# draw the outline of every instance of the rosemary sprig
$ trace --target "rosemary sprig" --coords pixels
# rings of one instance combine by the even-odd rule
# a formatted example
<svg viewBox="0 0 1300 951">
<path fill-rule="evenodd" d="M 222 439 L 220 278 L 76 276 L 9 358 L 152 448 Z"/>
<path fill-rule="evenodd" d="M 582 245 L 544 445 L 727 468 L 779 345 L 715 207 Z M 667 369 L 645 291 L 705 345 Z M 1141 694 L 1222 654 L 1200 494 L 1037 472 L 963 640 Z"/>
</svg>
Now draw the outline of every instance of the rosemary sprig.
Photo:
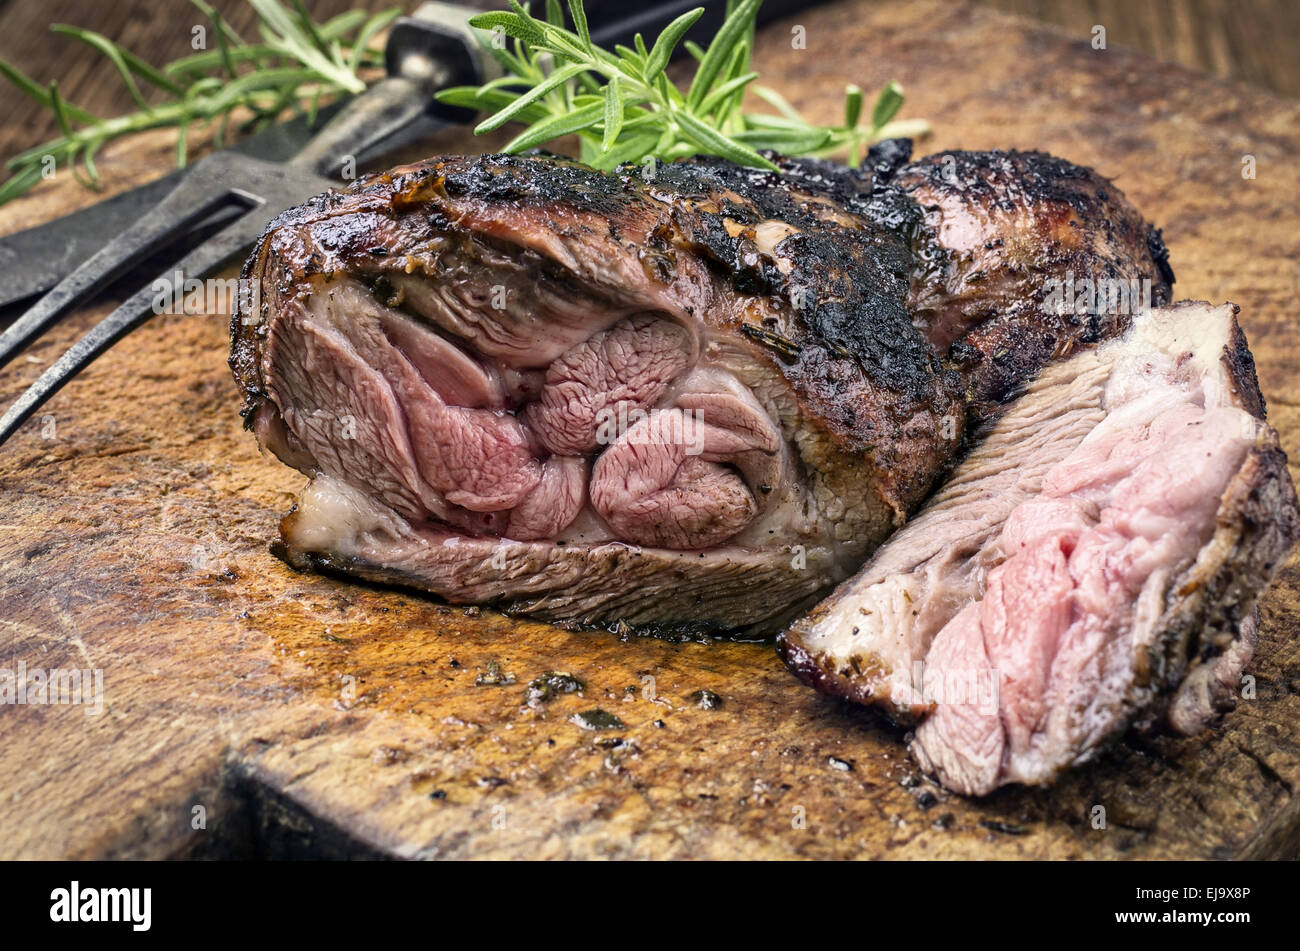
<svg viewBox="0 0 1300 951">
<path fill-rule="evenodd" d="M 474 129 L 480 135 L 516 119 L 528 126 L 502 149 L 515 154 L 567 134 L 578 135 L 582 161 L 607 171 L 624 162 L 671 161 L 694 154 L 716 155 L 749 167 L 776 169 L 760 151 L 770 150 L 790 155 L 843 155 L 856 166 L 868 145 L 887 137 L 924 134 L 930 127 L 923 121 L 893 121 L 903 103 L 902 87 L 892 81 L 879 93 L 869 114 L 864 115 L 862 89 L 846 86 L 844 122 L 834 127 L 810 124 L 777 92 L 754 85 L 754 92 L 778 111 L 776 115 L 747 113 L 742 108 L 744 93 L 758 76 L 751 64 L 755 18 L 762 0 L 729 0 L 726 19 L 706 49 L 685 43 L 698 65 L 685 93 L 669 82 L 664 70 L 683 36 L 705 11 L 701 7 L 684 14 L 668 25 L 650 47 L 638 33 L 632 49 L 618 44 L 612 52 L 591 43 L 581 0 L 568 0 L 574 31 L 567 28 L 558 0 L 547 0 L 545 18 L 536 18 L 516 0 L 509 0 L 510 10 L 480 14 L 469 23 L 496 36 L 484 46 L 501 63 L 505 75 L 479 87 L 455 87 L 437 93 L 440 102 L 493 113 Z M 504 35 L 513 39 L 509 49 L 499 41 Z"/>
<path fill-rule="evenodd" d="M 248 132 L 278 118 L 291 107 L 313 118 L 319 105 L 340 94 L 361 92 L 366 86 L 359 73 L 382 66 L 382 54 L 370 46 L 375 36 L 400 14 L 398 7 L 370 15 L 360 10 L 348 11 L 317 25 L 299 0 L 292 0 L 292 10 L 278 0 L 248 0 L 257 13 L 261 42 L 246 43 L 205 0 L 189 0 L 209 22 L 215 48 L 182 58 L 159 69 L 97 32 L 56 23 L 51 30 L 87 44 L 104 55 L 118 72 L 138 109 L 114 118 L 101 118 L 63 99 L 56 81 L 43 86 L 0 58 L 0 74 L 55 115 L 61 136 L 9 159 L 4 166 L 12 173 L 0 186 L 0 204 L 21 195 L 38 182 L 51 157 L 57 167 L 69 165 L 83 184 L 97 188 L 100 180 L 94 157 L 105 144 L 121 136 L 150 129 L 170 127 L 177 128 L 176 161 L 182 167 L 188 160 L 188 131 L 196 124 L 216 125 L 216 146 L 223 147 L 231 117 L 244 109 L 252 115 L 239 129 Z M 149 88 L 159 100 L 150 102 Z"/>
</svg>

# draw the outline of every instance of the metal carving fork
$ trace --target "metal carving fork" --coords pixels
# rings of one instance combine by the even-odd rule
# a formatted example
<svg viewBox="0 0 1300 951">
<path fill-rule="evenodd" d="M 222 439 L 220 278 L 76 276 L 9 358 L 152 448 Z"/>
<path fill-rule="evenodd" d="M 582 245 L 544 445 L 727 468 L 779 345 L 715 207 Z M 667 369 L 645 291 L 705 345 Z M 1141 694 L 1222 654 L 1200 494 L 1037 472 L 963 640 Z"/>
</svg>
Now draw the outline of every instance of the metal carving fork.
<svg viewBox="0 0 1300 951">
<path fill-rule="evenodd" d="M 424 4 L 414 17 L 400 19 L 390 34 L 386 53 L 389 75 L 352 101 L 288 163 L 275 164 L 228 152 L 218 152 L 196 163 L 167 197 L 54 287 L 0 336 L 1 369 L 77 305 L 86 301 L 96 290 L 176 240 L 196 224 L 225 209 L 245 211 L 167 271 L 179 271 L 186 280 L 208 276 L 252 245 L 278 213 L 339 184 L 324 175 L 338 171 L 348 155 L 357 155 L 398 132 L 424 114 L 434 90 L 454 82 L 482 83 L 489 68 L 467 24 L 468 11 L 446 4 Z M 134 294 L 64 353 L 0 418 L 0 445 L 7 440 L 42 404 L 99 355 L 154 315 L 157 293 L 151 282 Z M 174 301 L 179 302 L 184 289 L 173 288 Z"/>
</svg>

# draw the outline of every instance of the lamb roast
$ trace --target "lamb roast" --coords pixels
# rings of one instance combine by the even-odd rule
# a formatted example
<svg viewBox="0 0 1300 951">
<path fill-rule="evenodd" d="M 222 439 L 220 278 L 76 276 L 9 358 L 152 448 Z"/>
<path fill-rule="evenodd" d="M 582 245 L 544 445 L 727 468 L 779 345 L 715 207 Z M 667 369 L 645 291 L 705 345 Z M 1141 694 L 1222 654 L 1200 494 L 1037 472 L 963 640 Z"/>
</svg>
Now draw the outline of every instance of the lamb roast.
<svg viewBox="0 0 1300 951">
<path fill-rule="evenodd" d="M 272 222 L 243 271 L 255 290 L 232 321 L 232 368 L 245 396 L 244 417 L 262 445 L 311 480 L 282 524 L 278 552 L 292 564 L 419 588 L 452 601 L 580 625 L 773 633 L 794 673 L 820 690 L 880 709 L 911 728 L 916 759 L 954 791 L 981 795 L 1007 783 L 1040 783 L 1089 758 L 1130 725 L 1194 732 L 1225 708 L 1255 645 L 1257 599 L 1300 532 L 1295 493 L 1233 307 L 1170 303 L 1174 278 L 1160 234 L 1098 173 L 1037 152 L 951 152 L 911 162 L 909 142 L 875 146 L 860 168 L 775 156 L 776 173 L 703 158 L 606 174 L 554 155 L 443 157 L 395 169 L 290 210 Z"/>
<path fill-rule="evenodd" d="M 287 212 L 271 224 L 244 270 L 258 293 L 233 322 L 232 368 L 245 393 L 245 417 L 263 446 L 312 479 L 282 528 L 282 554 L 294 564 L 337 570 L 550 620 L 770 632 L 850 573 L 921 503 L 959 452 L 969 429 L 1054 354 L 1119 331 L 1119 323 L 1070 314 L 1044 319 L 1033 300 L 1045 277 L 1068 270 L 1145 282 L 1163 299 L 1171 280 L 1158 236 L 1103 178 L 1038 153 L 960 153 L 906 165 L 911 145 L 896 141 L 877 146 L 859 170 L 813 159 L 779 159 L 779 174 L 703 159 L 607 174 L 552 156 L 450 157 L 395 169 Z"/>
</svg>

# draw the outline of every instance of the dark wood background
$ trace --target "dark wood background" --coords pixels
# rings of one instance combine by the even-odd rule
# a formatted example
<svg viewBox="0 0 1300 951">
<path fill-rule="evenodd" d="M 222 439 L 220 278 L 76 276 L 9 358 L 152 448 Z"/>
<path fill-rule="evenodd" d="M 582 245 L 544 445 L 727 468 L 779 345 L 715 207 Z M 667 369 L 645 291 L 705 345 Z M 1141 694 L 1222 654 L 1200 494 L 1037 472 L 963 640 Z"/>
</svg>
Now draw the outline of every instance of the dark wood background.
<svg viewBox="0 0 1300 951">
<path fill-rule="evenodd" d="M 1162 61 L 1175 62 L 1224 78 L 1241 80 L 1300 99 L 1300 3 L 1295 0 L 966 0 L 974 6 L 989 7 L 1058 26 L 1079 37 L 1090 37 L 1094 24 L 1106 26 L 1108 44 L 1138 49 Z M 132 99 L 99 55 L 73 39 L 49 33 L 51 23 L 64 23 L 97 30 L 158 66 L 189 53 L 190 27 L 204 21 L 188 0 L 0 0 L 0 56 L 42 83 L 56 78 L 65 97 L 99 115 L 112 116 L 132 109 Z M 31 101 L 8 90 L 0 95 L 0 160 L 54 137 L 58 131 L 52 115 Z M 319 21 L 355 6 L 377 10 L 399 5 L 414 7 L 414 0 L 307 0 L 307 7 Z M 245 39 L 255 36 L 253 9 L 243 0 L 211 0 L 212 4 Z M 471 6 L 504 7 L 493 0 L 471 0 Z"/>
</svg>

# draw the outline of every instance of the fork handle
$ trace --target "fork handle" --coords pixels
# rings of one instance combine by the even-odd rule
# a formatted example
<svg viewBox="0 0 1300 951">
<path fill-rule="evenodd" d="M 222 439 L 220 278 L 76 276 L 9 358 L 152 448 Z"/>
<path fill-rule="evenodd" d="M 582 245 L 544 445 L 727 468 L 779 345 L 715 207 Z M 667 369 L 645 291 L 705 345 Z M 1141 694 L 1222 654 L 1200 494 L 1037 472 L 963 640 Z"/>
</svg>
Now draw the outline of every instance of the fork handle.
<svg viewBox="0 0 1300 951">
<path fill-rule="evenodd" d="M 437 90 L 456 84 L 478 85 L 501 73 L 499 65 L 485 52 L 468 20 L 476 11 L 459 5 L 440 2 L 425 2 L 411 15 L 395 21 L 385 48 L 385 61 L 388 75 L 351 100 L 288 164 L 332 179 L 366 150 L 409 126 L 425 112 L 439 111 L 453 117 L 445 108 L 438 107 L 432 96 Z M 470 113 L 456 109 L 455 121 L 463 120 Z"/>
<path fill-rule="evenodd" d="M 330 178 L 338 178 L 350 162 L 355 166 L 358 157 L 371 146 L 404 128 L 423 114 L 428 105 L 432 91 L 426 82 L 402 76 L 391 76 L 377 82 L 353 99 L 286 164 Z"/>
</svg>

